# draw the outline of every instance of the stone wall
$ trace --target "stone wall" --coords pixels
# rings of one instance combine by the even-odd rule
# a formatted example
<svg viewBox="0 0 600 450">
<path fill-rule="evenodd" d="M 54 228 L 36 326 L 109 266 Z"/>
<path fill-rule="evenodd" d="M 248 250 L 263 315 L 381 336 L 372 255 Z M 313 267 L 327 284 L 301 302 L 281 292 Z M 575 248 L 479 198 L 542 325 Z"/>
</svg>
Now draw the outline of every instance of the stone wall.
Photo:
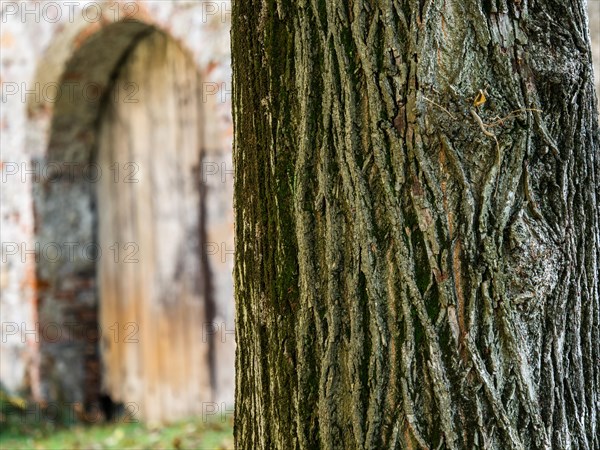
<svg viewBox="0 0 600 450">
<path fill-rule="evenodd" d="M 85 386 L 98 383 L 89 377 L 98 372 L 96 322 L 97 300 L 95 271 L 88 245 L 93 241 L 94 215 L 87 184 L 73 184 L 70 176 L 81 177 L 95 145 L 94 129 L 99 100 L 109 87 L 113 66 L 133 37 L 126 34 L 152 27 L 164 31 L 192 55 L 201 78 L 205 111 L 203 161 L 200 176 L 205 187 L 205 254 L 211 276 L 213 307 L 210 334 L 214 335 L 213 357 L 215 364 L 214 401 L 231 403 L 233 399 L 234 329 L 232 270 L 233 226 L 231 156 L 232 127 L 230 113 L 231 96 L 229 42 L 230 3 L 226 1 L 149 1 L 112 3 L 95 1 L 76 2 L 20 2 L 2 1 L 1 58 L 2 105 L 0 113 L 2 180 L 0 220 L 2 228 L 2 258 L 0 265 L 2 340 L 0 344 L 0 383 L 10 391 L 28 393 L 37 399 L 85 402 L 91 400 Z M 129 27 L 103 34 L 112 23 L 126 21 L 139 22 L 139 28 Z"/>
</svg>

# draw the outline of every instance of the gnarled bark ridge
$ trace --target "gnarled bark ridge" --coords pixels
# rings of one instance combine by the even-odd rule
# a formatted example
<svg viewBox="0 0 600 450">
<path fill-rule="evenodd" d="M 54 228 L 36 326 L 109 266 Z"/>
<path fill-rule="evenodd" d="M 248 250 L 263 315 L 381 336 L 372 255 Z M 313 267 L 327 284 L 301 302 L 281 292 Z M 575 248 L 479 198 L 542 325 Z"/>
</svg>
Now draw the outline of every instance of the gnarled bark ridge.
<svg viewBox="0 0 600 450">
<path fill-rule="evenodd" d="M 600 361 L 600 140 L 584 1 L 549 0 L 381 1 L 354 0 L 236 0 L 231 20 L 234 77 L 237 343 L 236 443 L 239 448 L 384 448 L 599 449 Z"/>
</svg>

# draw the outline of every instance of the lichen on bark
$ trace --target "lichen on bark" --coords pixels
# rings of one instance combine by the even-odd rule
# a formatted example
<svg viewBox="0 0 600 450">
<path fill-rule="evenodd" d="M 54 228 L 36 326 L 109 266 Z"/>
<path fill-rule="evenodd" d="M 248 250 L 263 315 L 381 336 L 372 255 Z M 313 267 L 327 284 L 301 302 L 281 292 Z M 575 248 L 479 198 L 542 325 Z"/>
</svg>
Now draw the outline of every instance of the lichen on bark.
<svg viewBox="0 0 600 450">
<path fill-rule="evenodd" d="M 600 237 L 600 147 L 588 33 L 583 2 L 478 0 L 437 2 L 310 0 L 259 0 L 233 3 L 232 28 L 236 232 L 237 378 L 235 435 L 238 448 L 598 448 L 600 309 L 599 275 Z"/>
</svg>

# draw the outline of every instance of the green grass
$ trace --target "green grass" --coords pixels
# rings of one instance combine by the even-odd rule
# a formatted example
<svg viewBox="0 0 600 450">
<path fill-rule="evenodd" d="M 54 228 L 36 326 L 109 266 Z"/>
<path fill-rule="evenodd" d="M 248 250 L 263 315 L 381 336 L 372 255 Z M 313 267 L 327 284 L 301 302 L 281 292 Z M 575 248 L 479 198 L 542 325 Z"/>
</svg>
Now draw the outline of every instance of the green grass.
<svg viewBox="0 0 600 450">
<path fill-rule="evenodd" d="M 231 420 L 215 420 L 204 422 L 200 419 L 179 422 L 159 428 L 149 428 L 141 423 L 124 423 L 85 425 L 76 425 L 66 428 L 53 429 L 47 425 L 42 428 L 33 427 L 26 431 L 22 429 L 18 431 L 6 430 L 0 432 L 0 450 L 17 450 L 21 449 L 34 450 L 54 449 L 59 450 L 152 449 L 233 449 L 233 443 L 232 424 Z"/>
</svg>

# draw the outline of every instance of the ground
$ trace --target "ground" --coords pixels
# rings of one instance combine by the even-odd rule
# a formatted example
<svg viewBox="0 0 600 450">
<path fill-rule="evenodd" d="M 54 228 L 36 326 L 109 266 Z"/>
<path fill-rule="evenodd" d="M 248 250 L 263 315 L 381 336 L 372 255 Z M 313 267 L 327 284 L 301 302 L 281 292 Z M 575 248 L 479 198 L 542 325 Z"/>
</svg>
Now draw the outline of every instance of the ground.
<svg viewBox="0 0 600 450">
<path fill-rule="evenodd" d="M 232 422 L 219 420 L 202 421 L 200 418 L 188 421 L 184 421 L 158 429 L 149 429 L 140 423 L 122 423 L 99 425 L 76 426 L 69 428 L 57 430 L 47 426 L 43 428 L 35 428 L 26 432 L 0 431 L 0 450 L 7 450 L 32 449 L 39 450 L 52 449 L 61 450 L 148 449 L 233 449 Z"/>
</svg>

